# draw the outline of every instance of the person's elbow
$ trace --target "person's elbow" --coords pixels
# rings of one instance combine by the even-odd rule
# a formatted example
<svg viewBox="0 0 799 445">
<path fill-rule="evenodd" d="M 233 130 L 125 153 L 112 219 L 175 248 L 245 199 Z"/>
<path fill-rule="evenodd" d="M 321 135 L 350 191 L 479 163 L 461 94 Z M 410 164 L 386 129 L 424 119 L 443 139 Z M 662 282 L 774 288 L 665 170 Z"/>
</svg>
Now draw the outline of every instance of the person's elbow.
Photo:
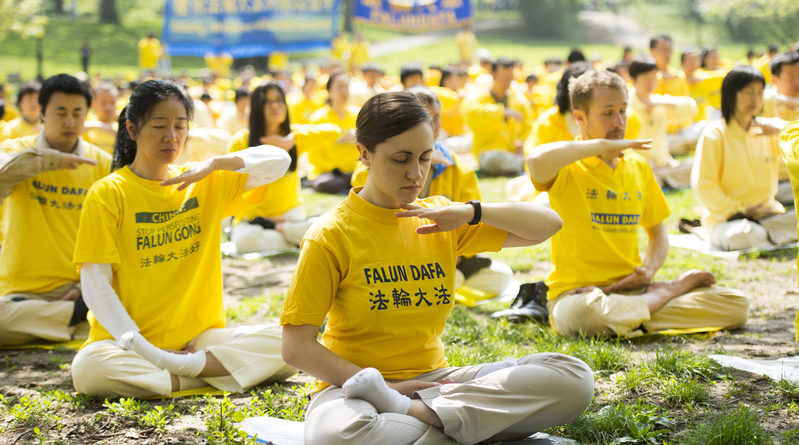
<svg viewBox="0 0 799 445">
<path fill-rule="evenodd" d="M 545 160 L 542 155 L 545 154 L 537 150 L 530 153 L 526 160 L 532 182 L 542 184 L 548 183 L 551 179 L 551 170 L 546 164 Z"/>
<path fill-rule="evenodd" d="M 540 230 L 541 242 L 552 237 L 562 228 L 563 224 L 562 220 L 558 213 L 550 208 L 541 206 L 539 211 L 541 214 L 539 218 Z"/>
<path fill-rule="evenodd" d="M 297 338 L 292 331 L 293 326 L 289 325 L 284 325 L 283 327 L 281 339 L 281 357 L 286 364 L 296 367 L 298 366 L 300 348 L 297 344 Z"/>
</svg>

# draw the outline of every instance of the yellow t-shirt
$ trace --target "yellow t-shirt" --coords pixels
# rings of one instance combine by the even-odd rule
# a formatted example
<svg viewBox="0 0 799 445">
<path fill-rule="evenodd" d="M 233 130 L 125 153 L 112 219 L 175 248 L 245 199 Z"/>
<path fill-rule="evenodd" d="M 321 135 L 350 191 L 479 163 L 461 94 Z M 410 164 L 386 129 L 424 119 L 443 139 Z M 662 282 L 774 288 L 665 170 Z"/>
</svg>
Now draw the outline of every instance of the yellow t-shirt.
<svg viewBox="0 0 799 445">
<path fill-rule="evenodd" d="M 31 124 L 26 121 L 21 117 L 17 117 L 6 124 L 0 134 L 0 141 L 28 136 L 38 135 L 42 127 L 41 123 Z"/>
<path fill-rule="evenodd" d="M 350 67 L 352 68 L 361 66 L 370 60 L 369 49 L 369 44 L 365 42 L 354 42 L 350 49 Z"/>
<path fill-rule="evenodd" d="M 155 68 L 158 63 L 158 61 L 162 54 L 162 48 L 160 43 L 157 39 L 153 38 L 152 39 L 145 37 L 138 42 L 139 56 L 139 67 L 146 70 L 151 70 Z"/>
<path fill-rule="evenodd" d="M 280 216 L 292 209 L 302 205 L 300 189 L 300 180 L 296 169 L 286 173 L 284 176 L 270 184 L 264 196 L 263 201 L 256 206 L 252 207 L 237 215 L 236 221 L 251 220 L 257 217 L 271 218 Z M 332 124 L 321 124 L 317 125 L 291 125 L 298 156 L 316 144 L 329 144 L 339 138 L 341 133 L 339 128 Z M 230 143 L 229 152 L 234 152 L 246 149 L 249 145 L 249 130 L 242 130 L 234 136 Z"/>
<path fill-rule="evenodd" d="M 505 105 L 496 102 L 489 91 L 483 90 L 470 95 L 463 101 L 462 108 L 466 121 L 473 134 L 473 144 L 472 151 L 478 158 L 482 152 L 492 150 L 500 150 L 515 152 L 517 142 L 523 142 L 529 135 L 532 125 L 532 111 L 526 97 L 510 89 L 507 92 L 507 106 L 522 114 L 521 122 L 514 119 L 505 119 Z"/>
<path fill-rule="evenodd" d="M 6 237 L 0 256 L 0 295 L 18 292 L 42 293 L 80 279 L 72 264 L 72 258 L 78 227 L 80 213 L 87 193 L 92 184 L 110 173 L 111 157 L 99 148 L 80 140 L 74 154 L 97 160 L 98 166 L 84 164 L 73 170 L 67 169 L 46 171 L 16 184 L 10 196 L 5 199 Z M 0 147 L 1 153 L 20 153 L 33 148 L 49 148 L 42 134 L 5 141 Z"/>
<path fill-rule="evenodd" d="M 281 318 L 281 325 L 321 325 L 328 317 L 321 343 L 336 354 L 360 367 L 376 367 L 387 379 L 407 379 L 447 365 L 440 336 L 453 305 L 455 262 L 457 256 L 500 250 L 507 237 L 507 232 L 484 224 L 464 225 L 453 231 L 426 235 L 416 234 L 416 228 L 431 221 L 415 218 L 399 218 L 394 215 L 399 210 L 376 207 L 357 195 L 358 188 L 312 227 L 303 240 L 298 265 L 287 294 Z M 430 197 L 413 203 L 426 207 L 446 206 L 452 203 L 443 197 Z"/>
<path fill-rule="evenodd" d="M 661 223 L 671 213 L 666 200 L 646 160 L 632 150 L 627 150 L 614 170 L 598 157 L 589 157 L 563 167 L 551 185 L 533 183 L 541 191 L 549 191 L 550 206 L 562 217 L 563 227 L 552 239 L 552 259 L 554 267 L 546 282 L 549 287 L 548 299 L 555 299 L 564 292 L 580 287 L 592 285 L 601 286 L 610 284 L 632 273 L 641 263 L 638 239 L 638 226 L 649 228 Z"/>
<path fill-rule="evenodd" d="M 465 134 L 465 119 L 461 107 L 462 100 L 457 92 L 445 87 L 434 86 L 430 89 L 436 93 L 441 103 L 441 127 L 451 136 L 457 136 Z"/>
<path fill-rule="evenodd" d="M 312 179 L 323 173 L 330 172 L 336 168 L 345 173 L 353 173 L 359 156 L 355 144 L 338 143 L 332 142 L 328 144 L 318 144 L 309 148 L 308 159 L 314 169 L 310 175 Z M 312 114 L 310 120 L 311 124 L 331 123 L 337 125 L 341 130 L 343 134 L 355 128 L 355 124 L 359 109 L 349 104 L 346 108 L 346 113 L 344 117 L 340 117 L 329 105 L 325 106 Z"/>
<path fill-rule="evenodd" d="M 431 181 L 429 196 L 441 195 L 452 201 L 460 202 L 464 202 L 475 199 L 480 201 L 481 197 L 476 174 L 473 171 L 466 167 L 458 155 L 454 153 L 450 153 L 454 161 L 454 165 L 448 167 L 437 177 Z M 352 176 L 350 184 L 354 187 L 365 186 L 368 175 L 368 170 L 363 163 L 359 161 L 355 171 Z M 433 174 L 432 166 L 429 174 Z"/>
<path fill-rule="evenodd" d="M 141 330 L 141 334 L 157 347 L 177 350 L 206 329 L 225 327 L 225 315 L 223 305 L 220 243 L 222 219 L 239 212 L 253 203 L 250 199 L 260 198 L 266 186 L 243 193 L 248 175 L 220 170 L 178 192 L 177 185 L 163 186 L 159 182 L 140 178 L 126 166 L 98 182 L 89 190 L 81 217 L 73 261 L 78 267 L 83 263 L 111 264 L 113 272 L 112 286 L 129 315 Z M 88 319 L 91 330 L 86 343 L 113 338 L 90 312 Z M 172 167 L 170 172 L 173 177 L 189 166 Z"/>
<path fill-rule="evenodd" d="M 765 117 L 776 117 L 791 122 L 799 120 L 799 98 L 790 98 L 781 95 L 774 89 L 767 89 L 764 94 L 764 103 L 761 115 Z M 792 99 L 796 101 L 795 105 L 791 106 L 777 101 L 781 97 L 788 100 Z"/>
<path fill-rule="evenodd" d="M 787 166 L 788 173 L 793 187 L 793 191 L 796 202 L 799 202 L 799 120 L 786 126 L 781 132 L 779 138 L 779 147 L 784 161 Z M 799 341 L 799 313 L 797 313 L 795 324 L 796 340 Z M 797 263 L 799 266 L 799 258 Z"/>
<path fill-rule="evenodd" d="M 572 134 L 564 114 L 560 113 L 558 106 L 553 106 L 548 109 L 536 119 L 529 137 L 526 139 L 524 149 L 526 157 L 536 146 L 559 141 L 570 141 L 579 135 L 579 125 L 574 129 L 576 134 Z"/>
<path fill-rule="evenodd" d="M 88 142 L 101 148 L 109 154 L 113 155 L 116 136 L 108 131 L 98 128 L 86 128 L 83 135 L 84 139 Z M 119 124 L 115 123 L 111 125 L 115 130 Z"/>
<path fill-rule="evenodd" d="M 477 40 L 475 35 L 470 31 L 465 31 L 461 30 L 456 35 L 456 43 L 458 47 L 459 54 L 461 61 L 471 61 L 474 56 Z"/>
<path fill-rule="evenodd" d="M 673 96 L 689 96 L 689 88 L 688 83 L 683 73 L 670 66 L 669 66 L 667 71 L 668 75 L 664 75 L 662 71 L 657 71 L 657 85 L 654 94 L 665 94 Z"/>
<path fill-rule="evenodd" d="M 314 112 L 322 108 L 324 101 L 323 94 L 317 93 L 313 95 L 313 98 L 309 99 L 300 92 L 294 92 L 296 93 L 291 93 L 286 97 L 289 110 L 290 121 L 295 124 L 305 124 L 310 123 L 310 119 Z"/>
<path fill-rule="evenodd" d="M 777 136 L 763 136 L 759 129 L 754 127 L 747 132 L 733 119 L 727 124 L 722 118 L 707 125 L 698 142 L 691 177 L 691 185 L 697 199 L 704 208 L 702 219 L 703 224 L 710 232 L 716 224 L 723 222 L 738 212 L 744 212 L 746 208 L 763 203 L 774 212 L 781 213 L 785 210 L 775 199 L 777 188 L 780 156 Z"/>
</svg>

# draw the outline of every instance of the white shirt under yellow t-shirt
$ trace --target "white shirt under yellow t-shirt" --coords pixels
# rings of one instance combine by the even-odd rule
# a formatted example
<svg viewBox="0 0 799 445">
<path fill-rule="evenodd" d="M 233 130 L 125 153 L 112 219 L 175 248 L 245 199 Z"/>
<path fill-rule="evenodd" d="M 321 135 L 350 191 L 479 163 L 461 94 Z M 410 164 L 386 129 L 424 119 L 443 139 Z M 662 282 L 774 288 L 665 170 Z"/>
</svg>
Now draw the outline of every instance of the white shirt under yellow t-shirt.
<svg viewBox="0 0 799 445">
<path fill-rule="evenodd" d="M 507 232 L 484 224 L 464 225 L 453 231 L 424 235 L 416 234 L 416 228 L 431 221 L 417 218 L 399 218 L 394 214 L 400 210 L 377 207 L 367 202 L 356 193 L 361 189 L 354 189 L 343 202 L 325 215 L 309 230 L 303 241 L 298 265 L 287 294 L 281 318 L 281 325 L 322 325 L 328 319 L 321 342 L 333 352 L 360 367 L 376 367 L 387 379 L 407 379 L 447 365 L 440 336 L 453 305 L 455 262 L 457 256 L 500 250 L 507 237 Z M 426 207 L 451 205 L 450 201 L 442 197 L 430 197 L 413 203 Z"/>
<path fill-rule="evenodd" d="M 661 223 L 670 213 L 666 200 L 646 160 L 632 150 L 627 150 L 614 169 L 597 156 L 586 158 L 563 167 L 552 184 L 534 184 L 539 191 L 549 191 L 550 206 L 561 216 L 563 223 L 562 229 L 552 237 L 552 259 L 554 267 L 546 282 L 549 287 L 548 299 L 555 299 L 564 292 L 577 288 L 591 285 L 600 286 L 611 284 L 632 273 L 636 267 L 641 265 L 638 237 L 638 226 L 649 228 Z"/>
</svg>

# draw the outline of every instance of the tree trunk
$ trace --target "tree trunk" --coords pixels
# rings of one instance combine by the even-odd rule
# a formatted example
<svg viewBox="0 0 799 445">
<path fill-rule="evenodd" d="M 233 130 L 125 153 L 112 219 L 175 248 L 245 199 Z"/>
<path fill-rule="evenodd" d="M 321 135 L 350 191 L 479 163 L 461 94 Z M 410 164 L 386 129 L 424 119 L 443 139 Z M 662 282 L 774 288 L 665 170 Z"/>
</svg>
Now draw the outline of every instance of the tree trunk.
<svg viewBox="0 0 799 445">
<path fill-rule="evenodd" d="M 344 0 L 344 22 L 343 27 L 344 31 L 352 33 L 353 29 L 354 4 L 354 0 Z"/>
<path fill-rule="evenodd" d="M 103 23 L 119 24 L 119 19 L 116 8 L 116 0 L 99 0 L 99 8 L 100 22 Z"/>
<path fill-rule="evenodd" d="M 54 13 L 59 16 L 64 14 L 64 0 L 54 0 Z"/>
</svg>

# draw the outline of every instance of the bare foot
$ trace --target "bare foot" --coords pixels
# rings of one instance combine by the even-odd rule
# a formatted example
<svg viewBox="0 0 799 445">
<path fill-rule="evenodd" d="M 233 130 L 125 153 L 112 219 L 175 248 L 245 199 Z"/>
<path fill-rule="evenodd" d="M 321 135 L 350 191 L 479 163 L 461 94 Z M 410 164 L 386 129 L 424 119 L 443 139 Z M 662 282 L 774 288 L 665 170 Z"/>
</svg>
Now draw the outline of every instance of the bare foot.
<svg viewBox="0 0 799 445">
<path fill-rule="evenodd" d="M 715 283 L 715 278 L 712 273 L 694 269 L 684 272 L 678 279 L 668 282 L 656 282 L 649 285 L 645 293 L 640 296 L 646 301 L 651 313 L 655 312 L 661 308 L 670 300 L 685 294 L 697 288 L 702 287 L 709 286 Z"/>
</svg>

